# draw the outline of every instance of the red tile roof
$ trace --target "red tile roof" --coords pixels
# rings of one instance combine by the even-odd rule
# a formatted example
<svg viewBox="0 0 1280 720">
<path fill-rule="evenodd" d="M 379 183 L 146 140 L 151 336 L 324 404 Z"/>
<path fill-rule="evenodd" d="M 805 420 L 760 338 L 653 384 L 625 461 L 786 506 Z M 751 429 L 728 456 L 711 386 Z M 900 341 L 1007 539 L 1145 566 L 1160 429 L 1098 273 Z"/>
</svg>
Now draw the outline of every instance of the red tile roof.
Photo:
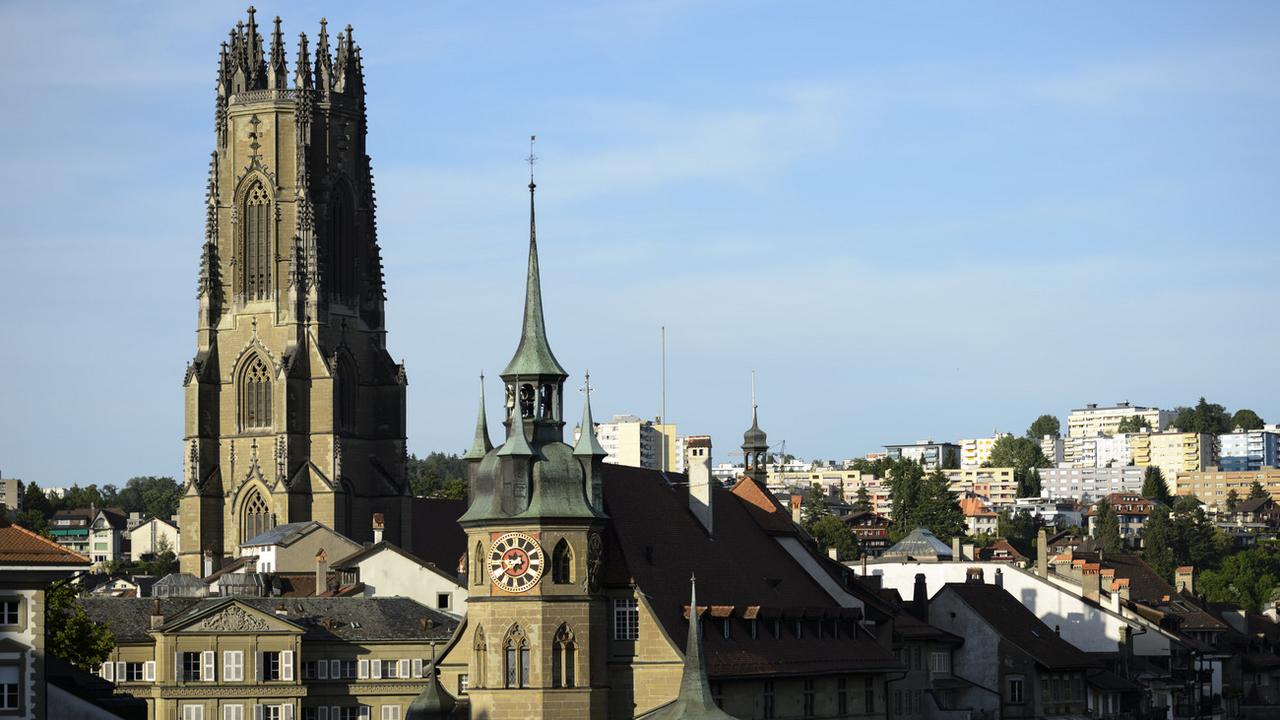
<svg viewBox="0 0 1280 720">
<path fill-rule="evenodd" d="M 36 534 L 19 526 L 11 524 L 0 516 L 0 566 L 22 566 L 45 565 L 52 566 L 83 565 L 87 567 L 91 562 L 88 557 L 67 549 L 53 541 Z"/>
</svg>

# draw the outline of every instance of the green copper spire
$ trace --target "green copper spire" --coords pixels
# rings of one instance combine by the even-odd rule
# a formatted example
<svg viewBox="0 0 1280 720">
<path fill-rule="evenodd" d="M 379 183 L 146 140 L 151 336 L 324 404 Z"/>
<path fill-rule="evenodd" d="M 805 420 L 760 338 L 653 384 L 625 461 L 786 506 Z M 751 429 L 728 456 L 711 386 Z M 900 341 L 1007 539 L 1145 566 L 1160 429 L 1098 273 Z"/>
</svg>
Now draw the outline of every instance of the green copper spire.
<svg viewBox="0 0 1280 720">
<path fill-rule="evenodd" d="M 670 704 L 659 709 L 649 716 L 655 720 L 733 720 L 733 716 L 728 715 L 717 706 L 711 693 L 702 658 L 702 646 L 696 598 L 696 579 L 691 576 L 691 597 L 689 609 L 689 622 L 682 678 L 677 698 Z"/>
<path fill-rule="evenodd" d="M 480 376 L 480 392 L 479 409 L 474 440 L 472 445 L 462 459 L 480 461 L 493 447 L 487 428 L 487 420 L 484 391 L 484 377 L 483 372 Z"/>
<path fill-rule="evenodd" d="M 567 377 L 567 373 L 556 359 L 549 346 L 546 335 L 540 286 L 540 279 L 537 250 L 534 194 L 536 187 L 531 174 L 530 191 L 530 234 L 526 292 L 521 339 L 515 354 L 501 375 L 506 377 L 518 374 L 528 376 L 552 376 Z"/>
<path fill-rule="evenodd" d="M 497 456 L 531 456 L 535 454 L 526 436 L 524 422 L 520 419 L 518 407 L 515 416 L 509 424 L 508 434 L 504 443 L 498 450 Z M 518 374 L 515 379 L 516 388 L 521 386 L 520 379 Z"/>
<path fill-rule="evenodd" d="M 583 456 L 604 456 L 608 454 L 599 443 L 595 431 L 590 402 L 590 390 L 589 371 L 585 373 L 584 386 L 585 398 L 583 414 L 580 429 L 579 437 L 573 449 L 574 455 Z"/>
</svg>

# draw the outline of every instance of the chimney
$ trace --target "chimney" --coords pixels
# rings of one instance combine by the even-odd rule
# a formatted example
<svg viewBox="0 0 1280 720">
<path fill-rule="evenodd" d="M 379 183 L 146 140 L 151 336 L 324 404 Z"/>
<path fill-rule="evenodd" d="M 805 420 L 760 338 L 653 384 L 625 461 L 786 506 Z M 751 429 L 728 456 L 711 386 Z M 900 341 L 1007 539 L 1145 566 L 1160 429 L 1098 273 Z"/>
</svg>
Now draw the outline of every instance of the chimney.
<svg viewBox="0 0 1280 720">
<path fill-rule="evenodd" d="M 1175 569 L 1175 587 L 1178 592 L 1185 592 L 1191 595 L 1195 595 L 1194 580 L 1195 568 L 1192 566 L 1182 566 Z"/>
<path fill-rule="evenodd" d="M 836 561 L 839 561 L 839 555 L 838 550 L 835 546 L 828 548 L 827 553 L 829 558 Z"/>
<path fill-rule="evenodd" d="M 713 489 L 715 484 L 711 475 L 711 436 L 687 436 L 685 443 L 685 463 L 689 489 L 688 499 L 691 512 L 703 526 L 709 536 L 713 534 Z"/>
<path fill-rule="evenodd" d="M 150 629 L 155 630 L 163 626 L 165 619 L 161 611 L 160 601 L 157 597 L 153 602 L 149 619 L 149 625 Z"/>
<path fill-rule="evenodd" d="M 927 622 L 928 616 L 928 597 L 926 575 L 923 573 L 916 573 L 915 578 L 913 592 L 912 611 L 918 618 Z"/>
<path fill-rule="evenodd" d="M 961 561 L 963 558 L 961 549 L 961 545 L 959 537 L 953 537 L 951 542 L 952 558 L 953 561 Z"/>
<path fill-rule="evenodd" d="M 1099 601 L 1100 591 L 1100 567 L 1096 564 L 1086 563 L 1081 570 L 1081 593 L 1084 598 L 1097 602 Z"/>
<path fill-rule="evenodd" d="M 382 543 L 385 526 L 384 517 L 383 513 L 374 513 L 372 517 L 372 531 L 374 544 Z"/>
<path fill-rule="evenodd" d="M 1048 567 L 1047 531 L 1042 527 L 1038 532 L 1037 539 L 1036 571 L 1039 576 L 1047 579 Z"/>
<path fill-rule="evenodd" d="M 984 570 L 980 567 L 970 567 L 966 569 L 966 583 L 984 584 Z"/>
<path fill-rule="evenodd" d="M 202 577 L 207 577 L 213 574 L 213 554 L 211 549 L 205 549 L 202 554 Z"/>
<path fill-rule="evenodd" d="M 244 558 L 244 571 L 247 573 L 253 573 L 257 572 L 258 562 L 258 557 L 255 555 L 246 555 Z"/>
<path fill-rule="evenodd" d="M 325 549 L 321 548 L 315 555 L 315 587 L 314 594 L 319 597 L 328 591 L 328 574 L 329 566 Z"/>
<path fill-rule="evenodd" d="M 996 568 L 994 575 L 994 583 L 996 587 L 1003 588 L 1003 574 L 1002 569 Z"/>
<path fill-rule="evenodd" d="M 975 544 L 969 543 L 965 543 L 962 547 L 963 556 L 967 560 L 972 561 L 977 560 L 977 549 Z"/>
<path fill-rule="evenodd" d="M 285 604 L 281 601 L 276 607 L 274 611 L 277 616 L 281 616 L 283 617 L 288 615 L 288 610 Z"/>
</svg>

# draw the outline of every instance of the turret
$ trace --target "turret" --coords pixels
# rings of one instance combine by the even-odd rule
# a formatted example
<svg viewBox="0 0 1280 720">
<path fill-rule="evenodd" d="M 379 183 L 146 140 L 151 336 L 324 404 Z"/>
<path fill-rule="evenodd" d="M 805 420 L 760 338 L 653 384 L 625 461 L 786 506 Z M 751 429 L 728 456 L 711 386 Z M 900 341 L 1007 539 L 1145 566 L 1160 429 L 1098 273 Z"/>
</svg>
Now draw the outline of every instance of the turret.
<svg viewBox="0 0 1280 720">
<path fill-rule="evenodd" d="M 746 475 L 763 484 L 767 482 L 768 443 L 766 434 L 758 425 L 758 407 L 755 396 L 755 377 L 753 371 L 752 380 L 752 426 L 745 432 L 742 448 L 744 459 L 744 471 Z"/>
<path fill-rule="evenodd" d="M 608 454 L 598 442 L 590 402 L 590 372 L 584 374 L 584 390 L 585 396 L 583 413 L 578 437 L 573 451 L 582 466 L 585 480 L 584 488 L 594 508 L 603 513 L 602 465 Z"/>
</svg>

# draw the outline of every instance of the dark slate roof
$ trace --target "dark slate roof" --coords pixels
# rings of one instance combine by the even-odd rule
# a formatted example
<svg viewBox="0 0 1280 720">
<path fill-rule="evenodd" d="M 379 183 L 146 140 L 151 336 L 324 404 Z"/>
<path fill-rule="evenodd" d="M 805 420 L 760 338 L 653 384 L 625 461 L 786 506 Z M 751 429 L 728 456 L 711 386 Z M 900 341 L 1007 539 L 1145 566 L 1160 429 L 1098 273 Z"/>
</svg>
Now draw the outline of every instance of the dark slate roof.
<svg viewBox="0 0 1280 720">
<path fill-rule="evenodd" d="M 1268 497 L 1257 498 L 1242 500 L 1236 506 L 1234 513 L 1253 513 L 1263 509 L 1270 503 L 1274 501 Z"/>
<path fill-rule="evenodd" d="M 303 627 L 305 639 L 337 639 L 355 642 L 428 640 L 437 642 L 449 639 L 458 624 L 458 619 L 425 606 L 411 599 L 398 597 L 346 597 L 260 598 L 238 597 L 234 598 L 174 598 L 158 600 L 168 628 L 234 603 L 240 603 Z M 81 598 L 77 600 L 94 622 L 109 625 L 118 642 L 149 642 L 150 616 L 156 600 L 132 598 Z M 277 615 L 277 608 L 285 607 L 285 615 Z M 429 620 L 429 626 L 424 628 L 423 619 Z"/>
<path fill-rule="evenodd" d="M 240 544 L 243 546 L 263 546 L 288 545 L 312 530 L 322 526 L 318 521 L 303 521 L 278 525 Z"/>
<path fill-rule="evenodd" d="M 50 654 L 45 656 L 45 676 L 48 683 L 105 711 L 122 720 L 147 720 L 147 701 L 124 693 L 115 694 L 115 685 L 89 672 Z"/>
<path fill-rule="evenodd" d="M 778 640 L 762 626 L 756 640 L 749 639 L 745 626 L 737 627 L 728 641 L 715 631 L 706 633 L 704 650 L 708 675 L 716 677 L 830 673 L 900 667 L 892 654 L 861 632 L 854 637 L 851 620 L 858 616 L 856 609 L 841 608 L 750 513 L 751 504 L 718 487 L 713 490 L 714 540 L 689 510 L 685 476 L 606 463 L 603 468 L 605 511 L 612 519 L 605 543 L 605 583 L 627 587 L 633 578 L 669 639 L 683 652 L 687 631 L 688 577 L 697 576 L 700 603 L 715 608 L 733 607 L 732 617 L 740 623 L 747 608 L 757 608 L 763 617 L 839 617 L 849 621 L 838 640 L 827 631 L 820 639 L 811 631 L 797 640 L 787 628 Z"/>
<path fill-rule="evenodd" d="M 1038 663 L 1050 669 L 1085 668 L 1096 666 L 1096 661 L 1060 637 L 1012 595 L 996 585 L 975 582 L 947 583 L 940 592 L 953 592 L 1007 642 L 1016 647 Z"/>
<path fill-rule="evenodd" d="M 411 539 L 412 545 L 409 549 L 412 555 L 434 564 L 449 573 L 456 573 L 460 561 L 466 552 L 466 534 L 457 521 L 467 509 L 467 501 L 459 500 L 411 497 L 410 517 L 413 525 Z"/>
</svg>

